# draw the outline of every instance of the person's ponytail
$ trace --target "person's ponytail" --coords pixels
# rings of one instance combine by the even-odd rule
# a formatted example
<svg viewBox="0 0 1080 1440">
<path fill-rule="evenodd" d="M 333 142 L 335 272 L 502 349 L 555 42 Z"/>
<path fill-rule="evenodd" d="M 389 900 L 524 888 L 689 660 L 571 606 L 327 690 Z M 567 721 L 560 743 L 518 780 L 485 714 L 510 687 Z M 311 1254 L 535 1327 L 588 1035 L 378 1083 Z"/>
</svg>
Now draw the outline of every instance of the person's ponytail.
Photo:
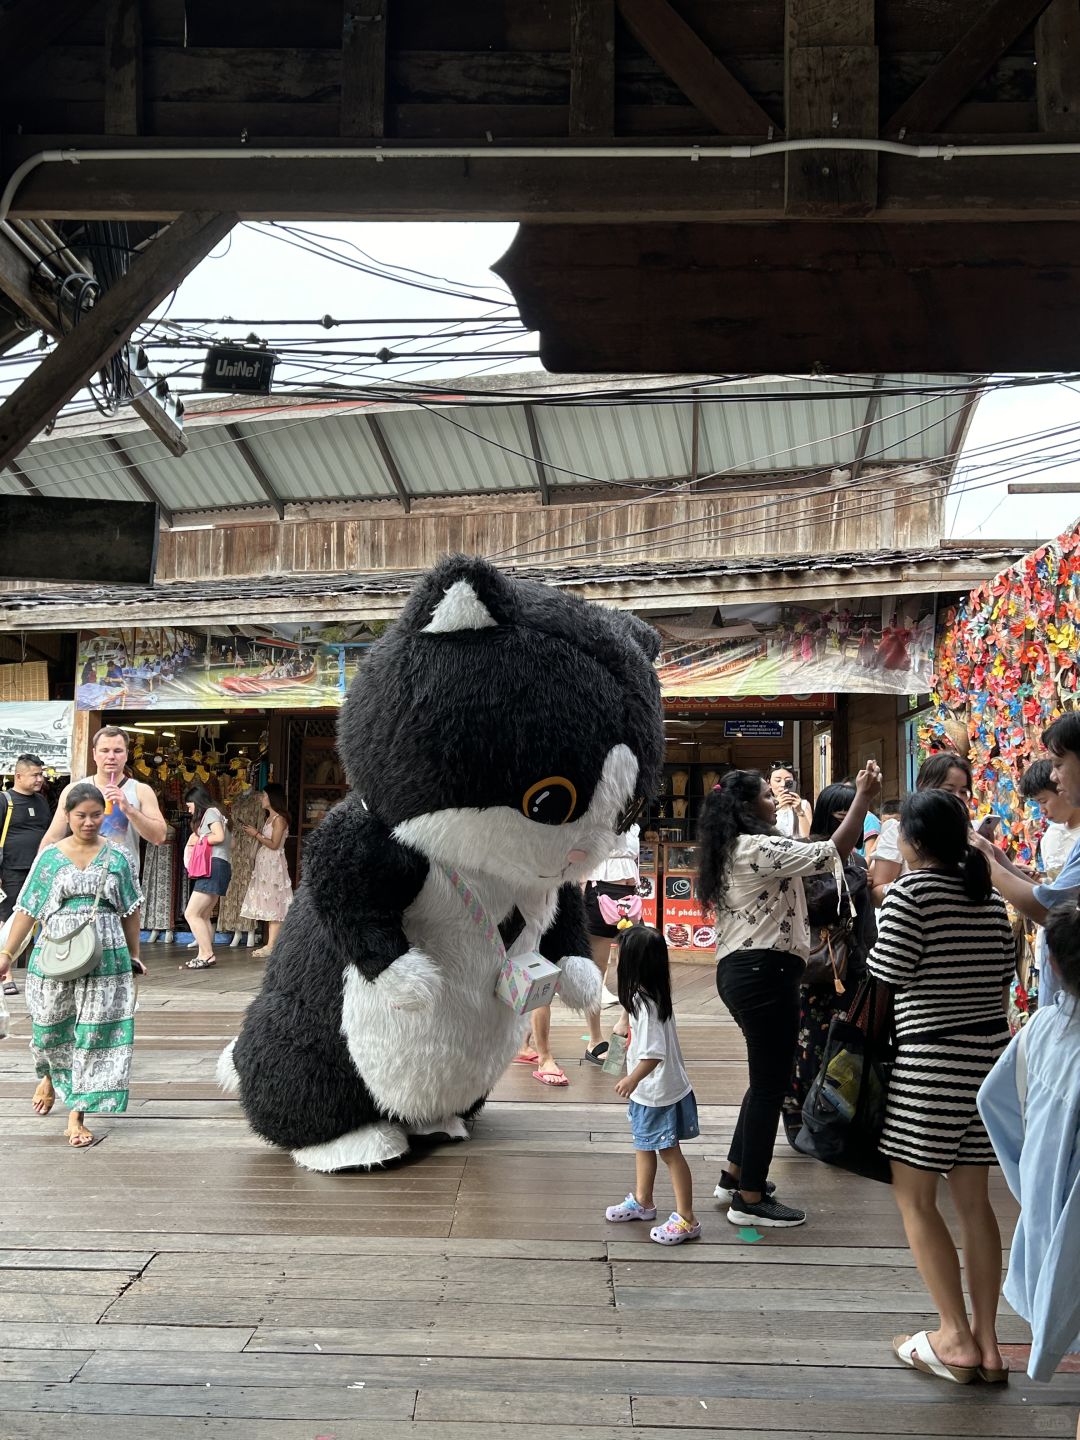
<svg viewBox="0 0 1080 1440">
<path fill-rule="evenodd" d="M 974 903 L 984 903 L 989 899 L 993 889 L 989 862 L 983 854 L 973 846 L 968 845 L 961 866 L 963 882 L 966 895 Z"/>
</svg>

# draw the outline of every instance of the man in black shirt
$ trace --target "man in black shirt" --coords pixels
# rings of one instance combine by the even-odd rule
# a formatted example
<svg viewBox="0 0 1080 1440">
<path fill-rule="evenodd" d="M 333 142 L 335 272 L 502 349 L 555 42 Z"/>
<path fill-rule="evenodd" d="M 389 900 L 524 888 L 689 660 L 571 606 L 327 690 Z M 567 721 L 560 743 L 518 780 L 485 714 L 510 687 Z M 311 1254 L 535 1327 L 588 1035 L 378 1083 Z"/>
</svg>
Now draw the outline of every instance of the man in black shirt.
<svg viewBox="0 0 1080 1440">
<path fill-rule="evenodd" d="M 23 754 L 17 758 L 13 789 L 0 793 L 0 889 L 5 893 L 0 903 L 0 924 L 4 923 L 10 916 L 23 884 L 35 860 L 39 846 L 51 820 L 50 808 L 43 792 L 44 768 L 42 760 L 37 755 Z"/>
</svg>

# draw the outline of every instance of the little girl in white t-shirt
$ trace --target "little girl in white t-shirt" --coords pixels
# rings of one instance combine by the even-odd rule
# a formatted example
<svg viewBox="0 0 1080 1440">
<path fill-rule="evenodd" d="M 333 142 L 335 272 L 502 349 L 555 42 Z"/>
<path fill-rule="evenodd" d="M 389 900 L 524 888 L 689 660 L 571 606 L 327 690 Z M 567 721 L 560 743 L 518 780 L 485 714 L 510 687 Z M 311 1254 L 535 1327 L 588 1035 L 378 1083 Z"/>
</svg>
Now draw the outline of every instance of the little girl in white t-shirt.
<svg viewBox="0 0 1080 1440">
<path fill-rule="evenodd" d="M 636 1156 L 636 1186 L 620 1204 L 606 1208 L 606 1219 L 612 1222 L 655 1221 L 657 1213 L 652 1199 L 658 1152 L 669 1170 L 677 1207 L 665 1223 L 650 1230 L 650 1239 L 671 1246 L 701 1237 L 701 1227 L 693 1212 L 692 1175 L 678 1142 L 699 1135 L 696 1101 L 683 1062 L 672 1009 L 669 958 L 663 935 L 651 927 L 637 926 L 623 932 L 619 949 L 618 976 L 619 1001 L 630 1016 L 631 1031 L 626 1063 L 628 1073 L 615 1085 L 616 1092 L 629 1101 L 628 1113 Z"/>
</svg>

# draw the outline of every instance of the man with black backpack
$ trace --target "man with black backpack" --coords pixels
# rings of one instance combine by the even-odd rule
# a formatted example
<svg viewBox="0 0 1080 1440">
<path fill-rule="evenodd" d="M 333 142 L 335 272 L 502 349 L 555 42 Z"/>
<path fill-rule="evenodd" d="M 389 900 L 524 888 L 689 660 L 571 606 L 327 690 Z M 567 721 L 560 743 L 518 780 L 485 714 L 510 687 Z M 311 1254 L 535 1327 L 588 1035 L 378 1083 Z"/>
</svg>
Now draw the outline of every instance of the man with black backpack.
<svg viewBox="0 0 1080 1440">
<path fill-rule="evenodd" d="M 44 762 L 34 754 L 22 754 L 16 762 L 13 788 L 0 794 L 0 925 L 9 919 L 23 884 L 32 866 L 42 839 L 51 821 L 50 808 L 43 792 L 44 778 Z M 14 981 L 9 977 L 3 988 L 5 995 L 18 993 Z"/>
</svg>

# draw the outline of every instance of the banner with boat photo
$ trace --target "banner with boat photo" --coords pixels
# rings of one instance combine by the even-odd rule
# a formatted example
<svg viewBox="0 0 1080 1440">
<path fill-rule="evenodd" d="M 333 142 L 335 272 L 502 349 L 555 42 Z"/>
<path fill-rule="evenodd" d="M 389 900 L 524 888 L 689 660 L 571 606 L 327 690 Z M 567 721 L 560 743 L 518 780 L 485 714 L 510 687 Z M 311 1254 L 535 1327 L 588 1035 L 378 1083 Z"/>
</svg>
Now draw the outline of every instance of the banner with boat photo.
<svg viewBox="0 0 1080 1440">
<path fill-rule="evenodd" d="M 79 634 L 76 686 L 76 707 L 83 711 L 143 710 L 157 705 L 167 709 L 318 709 L 340 706 L 364 652 L 383 626 L 359 623 L 335 625 L 294 625 L 269 628 L 222 626 L 206 628 L 145 627 L 84 631 Z"/>
</svg>

